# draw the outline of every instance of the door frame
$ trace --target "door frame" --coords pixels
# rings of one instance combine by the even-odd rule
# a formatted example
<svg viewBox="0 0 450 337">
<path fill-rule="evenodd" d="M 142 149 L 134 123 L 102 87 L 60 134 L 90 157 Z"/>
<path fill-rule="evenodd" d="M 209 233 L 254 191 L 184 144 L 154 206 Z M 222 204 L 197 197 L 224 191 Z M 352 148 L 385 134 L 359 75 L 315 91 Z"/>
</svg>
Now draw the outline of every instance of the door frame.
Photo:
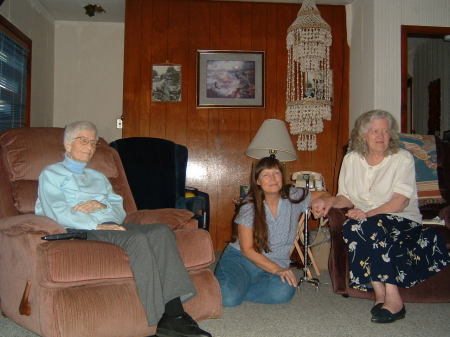
<svg viewBox="0 0 450 337">
<path fill-rule="evenodd" d="M 401 28 L 401 132 L 406 133 L 410 131 L 407 128 L 407 101 L 408 79 L 408 37 L 423 37 L 438 38 L 450 34 L 450 27 L 421 26 L 402 25 Z"/>
</svg>

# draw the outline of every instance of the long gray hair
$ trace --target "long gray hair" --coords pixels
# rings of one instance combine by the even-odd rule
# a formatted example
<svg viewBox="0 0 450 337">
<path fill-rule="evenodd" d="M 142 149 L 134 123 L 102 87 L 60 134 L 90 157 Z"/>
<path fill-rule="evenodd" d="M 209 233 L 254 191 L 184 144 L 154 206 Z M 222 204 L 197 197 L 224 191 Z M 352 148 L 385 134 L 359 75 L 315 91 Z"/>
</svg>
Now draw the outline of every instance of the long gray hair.
<svg viewBox="0 0 450 337">
<path fill-rule="evenodd" d="M 96 136 L 97 138 L 97 129 L 95 125 L 91 122 L 87 121 L 76 121 L 66 125 L 64 133 L 64 145 L 66 146 L 72 142 L 75 137 L 77 137 L 78 133 L 81 131 L 86 130 L 95 131 Z"/>
<path fill-rule="evenodd" d="M 365 136 L 369 128 L 372 121 L 376 119 L 383 119 L 387 121 L 389 129 L 388 130 L 390 138 L 389 143 L 384 155 L 387 155 L 397 153 L 399 148 L 399 131 L 398 124 L 394 117 L 389 112 L 382 110 L 372 110 L 361 114 L 355 122 L 353 130 L 352 128 L 348 151 L 354 151 L 365 157 L 368 153 L 368 147 L 365 140 Z"/>
</svg>

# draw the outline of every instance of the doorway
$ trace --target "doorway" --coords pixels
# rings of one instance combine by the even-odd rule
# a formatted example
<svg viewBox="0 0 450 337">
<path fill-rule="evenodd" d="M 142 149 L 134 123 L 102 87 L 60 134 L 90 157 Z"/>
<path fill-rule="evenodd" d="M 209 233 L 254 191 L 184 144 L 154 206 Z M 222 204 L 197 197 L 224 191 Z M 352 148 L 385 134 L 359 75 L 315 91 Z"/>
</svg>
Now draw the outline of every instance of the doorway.
<svg viewBox="0 0 450 337">
<path fill-rule="evenodd" d="M 402 25 L 401 30 L 401 118 L 402 132 L 407 133 L 435 134 L 441 136 L 445 131 L 450 129 L 450 112 L 444 109 L 448 109 L 450 99 L 448 94 L 450 90 L 448 78 L 450 70 L 450 42 L 445 42 L 443 37 L 450 36 L 450 27 L 412 26 Z M 436 83 L 439 79 L 442 86 L 439 92 L 434 88 L 430 96 L 428 88 L 431 83 Z M 423 65 L 423 58 L 433 66 Z M 428 129 L 431 116 L 433 128 Z M 425 76 L 421 72 L 420 68 L 424 68 Z M 437 55 L 441 55 L 439 60 L 434 59 Z M 437 115 L 441 116 L 439 120 L 435 120 Z M 434 110 L 429 114 L 430 106 Z M 437 111 L 437 107 L 444 110 Z"/>
</svg>

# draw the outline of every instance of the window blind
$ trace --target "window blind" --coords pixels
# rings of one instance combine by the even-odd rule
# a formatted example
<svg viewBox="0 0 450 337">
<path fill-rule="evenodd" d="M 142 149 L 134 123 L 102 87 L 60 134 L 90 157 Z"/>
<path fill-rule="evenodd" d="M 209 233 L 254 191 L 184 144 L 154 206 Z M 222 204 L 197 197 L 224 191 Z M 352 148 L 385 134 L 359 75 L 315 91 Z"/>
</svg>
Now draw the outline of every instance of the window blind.
<svg viewBox="0 0 450 337">
<path fill-rule="evenodd" d="M 2 31 L 0 31 L 0 131 L 12 128 L 21 127 L 25 126 L 27 94 L 27 61 L 29 50 L 16 42 Z"/>
</svg>

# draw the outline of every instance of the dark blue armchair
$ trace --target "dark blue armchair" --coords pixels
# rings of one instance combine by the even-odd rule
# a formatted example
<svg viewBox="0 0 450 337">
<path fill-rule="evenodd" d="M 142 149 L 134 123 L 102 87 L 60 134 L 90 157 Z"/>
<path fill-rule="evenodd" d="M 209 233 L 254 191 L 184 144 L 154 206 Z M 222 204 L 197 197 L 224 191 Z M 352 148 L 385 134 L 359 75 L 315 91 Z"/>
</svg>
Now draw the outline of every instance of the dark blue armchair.
<svg viewBox="0 0 450 337">
<path fill-rule="evenodd" d="M 188 156 L 188 151 L 186 147 L 165 139 L 146 137 L 133 137 L 115 140 L 109 144 L 117 150 L 121 159 L 130 187 L 138 209 L 178 208 L 191 210 L 198 221 L 199 228 L 209 230 L 209 195 L 194 188 L 186 188 L 186 172 Z M 194 197 L 186 197 L 186 192 L 194 193 Z"/>
</svg>

